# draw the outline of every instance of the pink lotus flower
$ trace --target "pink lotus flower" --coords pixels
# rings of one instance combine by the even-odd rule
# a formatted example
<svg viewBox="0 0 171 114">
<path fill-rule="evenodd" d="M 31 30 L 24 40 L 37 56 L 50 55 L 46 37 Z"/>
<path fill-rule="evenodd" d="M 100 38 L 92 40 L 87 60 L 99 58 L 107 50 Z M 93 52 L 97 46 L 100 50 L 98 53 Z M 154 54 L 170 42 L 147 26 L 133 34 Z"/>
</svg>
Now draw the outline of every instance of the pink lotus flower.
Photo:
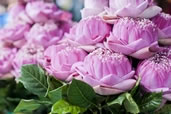
<svg viewBox="0 0 171 114">
<path fill-rule="evenodd" d="M 45 64 L 43 65 L 44 67 L 50 75 L 52 75 L 56 78 L 62 80 L 68 81 L 68 78 L 75 72 L 71 71 L 71 69 L 72 65 L 77 62 L 82 61 L 83 61 L 87 53 L 81 49 L 65 43 L 65 44 L 56 45 L 51 46 L 47 49 L 46 50 L 44 54 L 45 58 Z"/>
<path fill-rule="evenodd" d="M 108 36 L 109 36 L 109 34 L 111 30 L 111 26 L 102 21 L 103 20 L 99 17 L 88 17 L 90 18 L 86 18 L 82 20 L 77 24 L 71 28 L 69 35 L 67 35 L 67 37 L 74 41 L 75 41 L 81 44 L 86 45 L 95 44 L 101 42 Z"/>
<path fill-rule="evenodd" d="M 36 45 L 32 43 L 33 44 L 27 44 L 22 47 L 17 53 L 14 59 L 12 64 L 14 69 L 13 73 L 15 77 L 19 77 L 21 74 L 21 67 L 26 64 L 37 64 L 39 63 L 39 59 L 40 61 L 43 57 L 44 48 L 42 46 Z"/>
<path fill-rule="evenodd" d="M 143 61 L 141 64 L 139 64 L 137 71 L 137 76 L 141 77 L 141 82 L 140 82 L 142 86 L 144 86 L 145 89 L 150 92 L 163 92 L 163 97 L 166 99 L 171 101 L 171 68 L 171 59 L 166 56 L 166 53 L 161 52 L 159 53 L 158 53 L 152 57 Z"/>
<path fill-rule="evenodd" d="M 14 47 L 13 49 L 7 48 L 0 48 L 0 78 L 7 74 L 8 73 L 10 73 L 12 69 L 12 62 L 14 58 L 16 53 L 16 49 Z"/>
<path fill-rule="evenodd" d="M 10 44 L 14 45 L 15 47 L 19 48 L 23 46 L 25 41 L 25 36 L 24 38 L 25 33 L 27 33 L 29 31 L 30 27 L 30 25 L 20 22 L 16 22 L 14 23 L 9 23 L 7 26 L 0 30 L 0 40 L 2 40 L 7 43 Z"/>
<path fill-rule="evenodd" d="M 50 3 L 41 1 L 35 1 L 27 3 L 26 8 L 26 12 L 31 19 L 36 22 L 45 22 L 49 20 L 50 19 L 58 20 L 62 21 L 71 20 L 72 16 L 71 14 L 65 11 L 62 11 L 58 9 L 54 3 Z"/>
<path fill-rule="evenodd" d="M 153 5 L 153 0 L 118 0 L 120 1 L 116 0 L 109 0 L 109 8 L 105 9 L 107 10 L 107 15 L 110 17 L 114 17 L 112 18 L 119 17 L 132 17 L 137 18 L 135 17 L 147 18 L 151 18 L 157 15 L 158 14 L 159 14 L 162 9 L 160 7 Z"/>
<path fill-rule="evenodd" d="M 33 42 L 40 45 L 44 46 L 45 48 L 51 45 L 56 44 L 57 44 L 58 41 L 61 40 L 62 37 L 64 33 L 62 29 L 60 29 L 56 23 L 52 21 L 48 21 L 45 23 L 38 23 L 34 24 L 32 28 L 30 30 L 26 36 L 26 37 L 29 42 Z"/>
<path fill-rule="evenodd" d="M 103 12 L 105 7 L 108 7 L 109 3 L 109 0 L 85 0 L 84 3 L 84 7 L 81 11 L 82 17 L 83 18 L 90 16 L 95 16 Z"/>
<path fill-rule="evenodd" d="M 160 15 L 155 16 L 152 20 L 157 26 L 160 30 L 160 37 L 165 38 L 171 37 L 171 15 L 170 14 L 162 13 L 158 14 Z"/>
<path fill-rule="evenodd" d="M 25 10 L 25 5 L 24 5 L 20 3 L 17 3 L 11 7 L 9 11 L 9 15 L 8 18 L 9 23 L 15 23 L 17 21 L 22 21 L 24 23 L 33 24 L 33 22 L 27 14 Z"/>
<path fill-rule="evenodd" d="M 154 23 L 147 19 L 141 19 L 139 18 L 135 19 L 127 17 L 126 18 L 122 18 L 118 20 L 117 21 L 114 25 L 113 30 L 108 39 L 107 37 L 107 42 L 106 46 L 110 49 L 116 52 L 120 52 L 126 55 L 132 56 L 136 58 L 141 59 L 147 58 L 153 54 L 150 50 L 152 48 L 159 48 L 157 47 L 157 43 L 158 37 L 157 28 Z M 157 50 L 158 49 L 154 50 L 157 51 Z"/>
<path fill-rule="evenodd" d="M 82 80 L 90 85 L 94 88 L 95 92 L 101 95 L 110 95 L 117 94 L 128 91 L 129 90 L 135 85 L 136 81 L 133 79 L 135 71 L 132 70 L 132 68 L 131 64 L 128 59 L 128 58 L 121 54 L 117 53 L 112 53 L 111 51 L 100 48 L 91 53 L 85 58 L 84 62 L 81 62 L 74 64 L 72 68 L 82 77 Z"/>
</svg>

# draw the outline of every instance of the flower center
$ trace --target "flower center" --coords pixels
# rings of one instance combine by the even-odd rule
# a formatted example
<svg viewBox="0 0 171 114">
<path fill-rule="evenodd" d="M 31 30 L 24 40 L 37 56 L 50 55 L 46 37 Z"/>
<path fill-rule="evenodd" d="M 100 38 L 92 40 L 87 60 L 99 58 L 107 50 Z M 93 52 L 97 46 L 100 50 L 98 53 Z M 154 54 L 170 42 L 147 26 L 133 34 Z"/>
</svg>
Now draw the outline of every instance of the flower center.
<svg viewBox="0 0 171 114">
<path fill-rule="evenodd" d="M 98 49 L 91 53 L 91 55 L 97 56 L 101 61 L 102 59 L 102 62 L 109 60 L 120 60 L 125 56 L 119 53 L 114 53 L 109 50 L 100 48 Z"/>
<path fill-rule="evenodd" d="M 121 18 L 121 22 L 123 22 L 125 24 L 132 23 L 132 25 L 134 25 L 141 29 L 145 30 L 149 28 L 153 28 L 153 32 L 154 31 L 158 30 L 155 28 L 157 28 L 155 24 L 151 21 L 148 19 L 136 18 L 136 19 L 129 17 L 124 17 L 126 18 Z"/>
<path fill-rule="evenodd" d="M 165 54 L 167 53 L 159 53 L 155 54 L 155 56 L 151 58 L 150 59 L 152 66 L 157 70 L 159 70 L 164 69 L 169 72 L 171 71 L 171 59 L 169 59 L 167 55 Z"/>
</svg>

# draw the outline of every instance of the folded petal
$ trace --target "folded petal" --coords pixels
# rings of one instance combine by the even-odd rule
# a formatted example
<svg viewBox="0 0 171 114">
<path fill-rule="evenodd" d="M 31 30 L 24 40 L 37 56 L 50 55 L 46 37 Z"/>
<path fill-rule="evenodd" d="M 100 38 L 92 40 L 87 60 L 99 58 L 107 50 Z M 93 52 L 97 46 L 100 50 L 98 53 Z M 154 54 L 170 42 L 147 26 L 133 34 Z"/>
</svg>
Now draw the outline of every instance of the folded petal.
<svg viewBox="0 0 171 114">
<path fill-rule="evenodd" d="M 93 87 L 96 93 L 100 94 L 101 95 L 113 95 L 118 94 L 123 92 L 125 91 L 121 90 L 109 87 L 98 86 L 94 86 L 96 87 Z"/>
<path fill-rule="evenodd" d="M 119 89 L 117 90 L 127 91 L 131 90 L 134 86 L 136 84 L 136 80 L 132 79 L 129 79 L 125 80 L 111 87 L 115 88 Z"/>
<path fill-rule="evenodd" d="M 162 10 L 160 7 L 156 6 L 152 6 L 150 7 L 143 11 L 145 12 L 141 13 L 138 17 L 145 18 L 151 18 L 155 16 L 161 12 Z"/>
</svg>

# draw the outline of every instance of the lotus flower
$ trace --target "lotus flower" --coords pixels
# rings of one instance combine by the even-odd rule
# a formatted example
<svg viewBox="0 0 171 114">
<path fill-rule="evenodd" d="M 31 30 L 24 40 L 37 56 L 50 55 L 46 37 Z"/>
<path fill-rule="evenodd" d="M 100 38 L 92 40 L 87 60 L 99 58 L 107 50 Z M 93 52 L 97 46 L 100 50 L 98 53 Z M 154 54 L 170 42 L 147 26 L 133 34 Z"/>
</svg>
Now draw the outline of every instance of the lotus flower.
<svg viewBox="0 0 171 114">
<path fill-rule="evenodd" d="M 12 64 L 14 68 L 13 75 L 14 73 L 14 76 L 18 78 L 18 76 L 19 78 L 21 74 L 21 70 L 20 70 L 23 65 L 28 64 L 37 64 L 39 63 L 39 59 L 40 61 L 43 57 L 44 48 L 42 46 L 36 45 L 32 43 L 33 44 L 27 44 L 22 47 L 17 53 L 14 59 Z"/>
<path fill-rule="evenodd" d="M 17 22 L 13 23 L 10 23 L 2 29 L 0 31 L 0 39 L 4 41 L 5 42 L 10 44 L 10 43 L 16 47 L 19 48 L 23 46 L 25 42 L 25 36 L 24 38 L 25 33 L 27 33 L 30 29 L 30 25 L 28 24 L 26 24 L 22 22 Z"/>
<path fill-rule="evenodd" d="M 171 90 L 170 92 L 171 86 L 171 60 L 168 56 L 167 57 L 165 52 L 162 52 L 158 53 L 152 57 L 143 61 L 141 64 L 140 63 L 137 70 L 137 74 L 140 78 L 141 76 L 141 82 L 140 82 L 142 86 L 144 86 L 145 89 L 150 92 L 163 92 L 163 97 L 166 99 L 171 101 Z"/>
<path fill-rule="evenodd" d="M 61 40 L 62 37 L 64 33 L 62 29 L 60 29 L 56 23 L 52 21 L 48 21 L 45 23 L 38 23 L 34 24 L 26 36 L 26 37 L 29 42 L 33 42 L 40 45 L 44 46 L 45 48 L 51 45 L 56 44 L 57 44 L 58 41 Z"/>
<path fill-rule="evenodd" d="M 12 62 L 14 58 L 16 53 L 16 49 L 14 47 L 13 49 L 7 48 L 0 48 L 0 78 L 7 74 L 7 73 L 11 72 L 12 68 Z"/>
<path fill-rule="evenodd" d="M 82 61 L 83 61 L 85 57 L 88 54 L 85 51 L 79 48 L 73 46 L 66 43 L 64 44 L 49 46 L 51 47 L 47 48 L 44 54 L 45 58 L 45 64 L 43 65 L 46 70 L 47 70 L 49 74 L 54 76 L 56 78 L 62 80 L 69 81 L 68 78 L 75 72 L 71 71 L 71 69 L 72 65 L 77 62 Z"/>
<path fill-rule="evenodd" d="M 9 23 L 15 23 L 17 21 L 21 21 L 28 24 L 33 24 L 33 22 L 27 14 L 25 10 L 25 5 L 24 5 L 20 3 L 17 3 L 11 7 L 9 11 L 9 15 L 8 18 Z"/>
<path fill-rule="evenodd" d="M 139 18 L 135 19 L 127 17 L 118 19 L 114 26 L 111 34 L 107 40 L 107 47 L 112 50 L 116 52 L 120 52 L 124 54 L 132 56 L 139 59 L 143 59 L 147 58 L 153 54 L 153 53 L 149 51 L 152 47 L 154 52 L 158 50 L 157 42 L 158 38 L 157 28 L 153 22 L 148 19 L 141 19 Z"/>
<path fill-rule="evenodd" d="M 84 3 L 84 7 L 82 11 L 81 10 L 82 18 L 84 18 L 90 16 L 95 16 L 99 14 L 104 11 L 105 7 L 108 7 L 109 3 L 109 0 L 85 0 Z"/>
<path fill-rule="evenodd" d="M 35 22 L 45 22 L 49 20 L 50 19 L 56 20 L 65 21 L 71 20 L 72 16 L 71 14 L 65 11 L 62 11 L 57 8 L 55 4 L 51 3 L 49 3 L 41 1 L 34 1 L 32 2 L 28 2 L 26 6 L 26 12 L 31 19 Z"/>
<path fill-rule="evenodd" d="M 70 33 L 66 36 L 72 40 L 84 45 L 88 45 L 95 44 L 101 42 L 108 36 L 109 36 L 111 29 L 111 27 L 109 25 L 102 21 L 103 20 L 99 17 L 95 17 L 97 16 L 93 17 L 86 18 L 82 20 L 77 24 L 71 28 Z"/>
<path fill-rule="evenodd" d="M 152 20 L 157 26 L 160 30 L 160 37 L 166 38 L 171 37 L 171 15 L 170 14 L 162 13 L 158 14 L 160 15 L 155 16 Z"/>
<path fill-rule="evenodd" d="M 127 57 L 123 55 L 118 53 L 114 53 L 108 50 L 107 50 L 100 48 L 99 48 L 88 55 L 83 62 L 79 62 L 74 64 L 72 68 L 73 69 L 82 77 L 82 80 L 90 85 L 94 88 L 95 92 L 101 95 L 110 95 L 117 94 L 128 91 L 129 90 L 135 85 L 136 81 L 133 79 L 135 71 L 132 70 L 132 67 L 130 62 Z"/>
<path fill-rule="evenodd" d="M 160 7 L 153 5 L 153 0 L 118 0 L 120 1 L 116 0 L 109 0 L 109 8 L 106 9 L 108 14 L 106 14 L 110 17 L 130 17 L 137 18 L 135 17 L 147 18 L 151 18 L 155 16 L 160 13 L 162 9 Z"/>
</svg>

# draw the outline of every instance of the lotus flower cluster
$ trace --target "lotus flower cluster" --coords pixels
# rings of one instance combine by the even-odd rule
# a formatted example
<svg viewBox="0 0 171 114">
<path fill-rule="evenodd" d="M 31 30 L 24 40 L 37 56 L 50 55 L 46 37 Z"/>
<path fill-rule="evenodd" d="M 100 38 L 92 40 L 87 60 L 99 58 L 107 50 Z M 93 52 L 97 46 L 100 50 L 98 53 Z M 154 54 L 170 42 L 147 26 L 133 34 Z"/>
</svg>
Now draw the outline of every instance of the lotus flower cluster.
<svg viewBox="0 0 171 114">
<path fill-rule="evenodd" d="M 85 17 L 96 15 L 98 15 L 102 13 L 106 15 L 108 18 L 112 19 L 118 17 L 132 17 L 137 18 L 135 17 L 147 18 L 151 18 L 157 15 L 162 9 L 159 7 L 155 5 L 154 6 L 153 0 L 118 0 L 86 0 L 85 3 L 85 7 L 82 11 L 82 16 Z"/>
<path fill-rule="evenodd" d="M 85 7 L 81 12 L 83 18 L 71 28 L 71 17 L 70 13 L 58 9 L 54 4 L 45 2 L 40 0 L 21 0 L 21 3 L 12 8 L 9 18 L 9 23 L 5 28 L 0 31 L 0 41 L 1 39 L 0 47 L 7 48 L 7 52 L 15 48 L 14 55 L 10 55 L 12 59 L 7 59 L 9 53 L 0 55 L 0 76 L 9 72 L 13 69 L 12 73 L 17 77 L 20 76 L 20 70 L 22 65 L 29 64 L 38 64 L 42 66 L 47 73 L 55 78 L 69 83 L 74 78 L 81 80 L 92 86 L 96 93 L 102 95 L 110 95 L 119 94 L 131 90 L 136 83 L 136 81 L 140 76 L 141 80 L 140 83 L 144 90 L 150 92 L 163 92 L 163 98 L 171 101 L 171 95 L 170 91 L 171 83 L 171 47 L 160 47 L 159 43 L 159 40 L 164 40 L 164 44 L 160 42 L 163 46 L 166 45 L 166 40 L 170 40 L 171 35 L 170 16 L 171 15 L 161 12 L 161 8 L 155 5 L 152 0 L 85 0 Z M 137 65 L 133 65 L 136 59 L 140 63 Z"/>
<path fill-rule="evenodd" d="M 6 75 L 7 73 L 11 73 L 18 78 L 21 74 L 20 73 L 21 66 L 27 64 L 39 64 L 39 60 L 43 57 L 43 53 L 46 48 L 51 45 L 56 44 L 62 39 L 65 32 L 69 32 L 69 29 L 72 25 L 72 19 L 71 21 L 72 16 L 69 12 L 59 9 L 54 3 L 41 0 L 19 0 L 16 4 L 12 5 L 9 10 L 8 22 L 6 26 L 4 28 L 0 29 L 0 48 L 1 46 L 0 55 L 0 76 Z"/>
<path fill-rule="evenodd" d="M 163 40 L 170 38 L 170 15 L 165 13 L 161 12 L 162 9 L 154 4 L 152 0 L 85 0 L 85 6 L 81 12 L 82 13 L 82 17 L 81 21 L 71 28 L 69 33 L 65 35 L 65 39 L 69 39 L 73 42 L 76 42 L 76 46 L 84 50 L 88 51 L 89 54 L 85 57 L 83 61 L 79 61 L 73 64 L 71 68 L 72 73 L 75 72 L 72 78 L 76 78 L 81 80 L 87 83 L 94 88 L 95 92 L 101 95 L 111 95 L 120 93 L 125 92 L 131 90 L 134 86 L 138 77 L 141 77 L 141 86 L 147 89 L 144 89 L 151 92 L 159 92 L 163 91 L 163 97 L 170 101 L 170 87 L 169 83 L 171 80 L 170 76 L 171 70 L 170 66 L 171 64 L 170 58 L 171 56 L 170 52 L 171 48 L 170 47 L 164 48 L 159 46 L 158 41 L 162 39 Z M 139 65 L 131 65 L 135 63 L 135 59 L 138 59 Z M 166 40 L 165 42 L 161 45 L 166 45 Z"/>
</svg>

